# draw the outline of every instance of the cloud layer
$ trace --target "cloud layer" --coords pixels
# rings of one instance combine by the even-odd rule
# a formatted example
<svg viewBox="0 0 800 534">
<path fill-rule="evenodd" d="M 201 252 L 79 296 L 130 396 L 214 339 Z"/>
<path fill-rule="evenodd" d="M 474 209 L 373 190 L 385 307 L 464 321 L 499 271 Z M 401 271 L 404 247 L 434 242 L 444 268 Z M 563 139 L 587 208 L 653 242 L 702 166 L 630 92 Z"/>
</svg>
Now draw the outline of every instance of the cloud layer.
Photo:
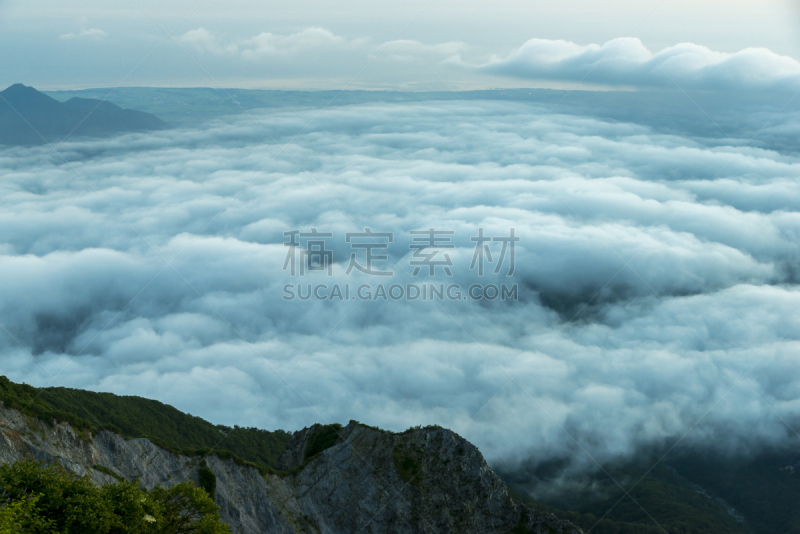
<svg viewBox="0 0 800 534">
<path fill-rule="evenodd" d="M 59 37 L 64 40 L 82 39 L 95 40 L 99 40 L 107 36 L 106 32 L 100 29 L 96 28 L 92 28 L 88 29 L 83 29 L 77 33 L 69 33 L 63 34 Z"/>
<path fill-rule="evenodd" d="M 713 443 L 737 450 L 791 439 L 785 423 L 800 424 L 798 247 L 800 159 L 770 146 L 742 147 L 764 114 L 750 109 L 742 126 L 723 140 L 661 133 L 653 126 L 549 112 L 549 106 L 493 101 L 369 104 L 317 110 L 278 109 L 222 119 L 195 130 L 175 130 L 96 141 L 71 141 L 60 147 L 66 161 L 46 147 L 0 151 L 0 201 L 0 324 L 0 351 L 8 377 L 40 385 L 55 384 L 153 397 L 215 422 L 295 430 L 313 422 L 358 420 L 392 429 L 434 423 L 452 428 L 480 446 L 491 462 L 570 456 L 589 464 L 583 449 L 601 462 L 687 433 L 687 443 Z M 433 227 L 454 231 L 453 277 L 437 276 L 435 283 L 518 282 L 520 301 L 283 301 L 283 285 L 299 281 L 282 269 L 286 255 L 283 232 L 295 229 L 333 232 L 334 275 L 305 278 L 302 283 L 387 283 L 344 273 L 350 257 L 344 234 L 367 227 L 396 233 L 389 255 L 399 263 L 392 283 L 410 283 L 409 231 Z M 479 276 L 469 268 L 479 227 L 497 237 L 514 228 L 519 237 L 514 277 Z M 781 123 L 782 135 L 795 134 L 797 122 Z"/>
<path fill-rule="evenodd" d="M 637 38 L 617 38 L 602 45 L 592 44 L 584 46 L 561 40 L 548 40 L 535 38 L 528 41 L 505 57 L 496 57 L 478 68 L 483 72 L 528 79 L 596 83 L 614 86 L 649 87 L 679 87 L 689 89 L 720 90 L 760 90 L 767 89 L 800 92 L 800 62 L 788 56 L 782 56 L 764 48 L 747 48 L 733 54 L 717 52 L 693 43 L 681 43 L 654 54 Z"/>
<path fill-rule="evenodd" d="M 390 65 L 402 71 L 401 65 L 436 72 L 440 78 L 460 83 L 465 74 L 481 74 L 541 82 L 564 83 L 645 89 L 660 88 L 691 90 L 744 92 L 763 96 L 765 91 L 792 95 L 800 90 L 800 62 L 791 57 L 779 55 L 766 48 L 747 48 L 734 53 L 724 53 L 691 43 L 681 43 L 653 53 L 637 38 L 617 38 L 602 44 L 579 45 L 565 40 L 531 39 L 506 55 L 483 58 L 464 42 L 449 42 L 429 44 L 411 40 L 399 40 L 377 43 L 366 37 L 349 39 L 320 27 L 312 27 L 293 34 L 285 35 L 263 32 L 251 38 L 231 39 L 201 27 L 185 32 L 177 41 L 208 60 L 224 58 L 253 65 L 270 65 L 286 69 L 290 63 L 296 72 L 313 67 L 318 70 L 329 67 L 361 69 L 377 61 L 376 67 Z"/>
<path fill-rule="evenodd" d="M 445 85 L 449 82 L 457 84 L 463 82 L 465 74 L 473 75 L 454 65 L 443 65 L 442 62 L 468 49 L 465 43 L 455 41 L 431 44 L 409 39 L 398 39 L 385 42 L 376 41 L 369 37 L 348 38 L 321 27 L 310 27 L 291 34 L 261 32 L 253 36 L 233 38 L 201 27 L 186 32 L 177 38 L 177 42 L 206 65 L 215 69 L 246 68 L 259 73 L 264 72 L 267 78 L 315 74 L 316 77 L 344 76 L 342 85 L 365 82 L 361 77 L 382 79 L 384 84 L 420 84 L 422 79 L 436 78 L 439 84 Z"/>
</svg>

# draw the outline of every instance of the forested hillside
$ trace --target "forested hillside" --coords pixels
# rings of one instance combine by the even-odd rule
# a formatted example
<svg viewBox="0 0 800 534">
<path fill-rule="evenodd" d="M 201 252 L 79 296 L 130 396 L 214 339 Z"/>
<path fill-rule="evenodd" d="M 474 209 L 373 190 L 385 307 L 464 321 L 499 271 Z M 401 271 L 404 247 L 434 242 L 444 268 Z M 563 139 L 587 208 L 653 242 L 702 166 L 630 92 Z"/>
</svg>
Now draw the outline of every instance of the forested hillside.
<svg viewBox="0 0 800 534">
<path fill-rule="evenodd" d="M 102 429 L 114 431 L 127 438 L 146 437 L 159 444 L 174 451 L 186 453 L 206 452 L 211 448 L 220 456 L 233 455 L 241 461 L 251 462 L 262 468 L 274 469 L 279 455 L 284 449 L 291 434 L 280 430 L 272 432 L 255 428 L 228 427 L 223 425 L 215 425 L 200 418 L 186 414 L 166 404 L 136 396 L 126 396 L 57 387 L 49 388 L 37 388 L 23 384 L 16 384 L 0 375 L 0 399 L 7 407 L 14 408 L 46 421 L 54 419 L 70 423 L 78 429 L 95 432 Z"/>
<path fill-rule="evenodd" d="M 761 456 L 755 460 L 740 462 L 695 455 L 671 457 L 647 475 L 631 492 L 635 502 L 605 476 L 588 482 L 585 491 L 571 491 L 567 497 L 546 500 L 548 506 L 529 497 L 525 488 L 529 476 L 524 471 L 499 473 L 509 485 L 515 501 L 541 511 L 553 513 L 597 534 L 648 534 L 662 532 L 689 534 L 741 534 L 798 532 L 795 502 L 800 494 L 800 481 L 790 463 L 795 456 L 791 454 Z M 145 437 L 170 450 L 191 455 L 212 453 L 221 457 L 233 457 L 237 462 L 256 465 L 264 472 L 277 472 L 278 459 L 292 435 L 282 430 L 272 431 L 216 425 L 157 401 L 134 396 L 124 396 L 58 387 L 38 388 L 13 382 L 0 375 L 0 400 L 5 408 L 13 408 L 47 422 L 55 420 L 70 423 L 81 432 L 113 431 L 127 438 Z M 614 478 L 630 488 L 645 472 L 634 466 L 614 468 Z M 727 507 L 726 503 L 735 506 L 735 511 Z"/>
</svg>

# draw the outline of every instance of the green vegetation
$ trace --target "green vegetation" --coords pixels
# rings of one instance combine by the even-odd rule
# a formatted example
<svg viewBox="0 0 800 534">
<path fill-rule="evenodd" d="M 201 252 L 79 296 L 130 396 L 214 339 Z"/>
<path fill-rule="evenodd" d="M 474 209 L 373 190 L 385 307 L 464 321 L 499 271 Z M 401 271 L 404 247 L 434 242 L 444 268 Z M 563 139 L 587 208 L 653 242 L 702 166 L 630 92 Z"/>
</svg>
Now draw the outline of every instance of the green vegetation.
<svg viewBox="0 0 800 534">
<path fill-rule="evenodd" d="M 280 476 L 289 476 L 294 475 L 301 471 L 317 456 L 322 452 L 340 442 L 340 434 L 342 427 L 339 423 L 325 425 L 314 425 L 313 429 L 306 444 L 303 463 L 287 471 L 277 472 Z"/>
<path fill-rule="evenodd" d="M 206 491 L 209 496 L 214 500 L 216 489 L 216 476 L 211 469 L 206 466 L 204 466 L 199 469 L 198 473 L 199 481 L 199 486 Z"/>
<path fill-rule="evenodd" d="M 393 458 L 394 464 L 403 481 L 410 483 L 419 489 L 422 482 L 421 478 L 422 468 L 413 451 L 409 450 L 405 444 L 398 442 L 393 449 Z"/>
<path fill-rule="evenodd" d="M 39 496 L 22 496 L 13 500 L 4 495 L 4 500 L 0 506 L 0 534 L 8 534 L 22 532 L 46 533 L 52 529 L 52 523 L 38 513 L 36 508 L 40 498 Z"/>
<path fill-rule="evenodd" d="M 403 435 L 411 433 L 422 430 L 430 430 L 443 429 L 440 425 L 435 424 L 433 425 L 425 425 L 427 426 L 420 425 L 412 426 L 399 434 Z M 459 435 L 453 433 L 457 436 Z"/>
<path fill-rule="evenodd" d="M 781 534 L 800 531 L 800 475 L 788 467 L 797 464 L 797 456 L 790 451 L 782 454 L 763 454 L 754 460 L 740 461 L 695 454 L 667 460 L 674 470 L 661 466 L 648 475 L 631 493 L 641 507 L 629 498 L 623 498 L 608 515 L 604 515 L 623 494 L 610 480 L 594 480 L 584 485 L 594 491 L 577 494 L 571 491 L 570 500 L 549 500 L 544 504 L 532 500 L 521 491 L 514 492 L 514 499 L 536 509 L 553 513 L 597 534 L 638 534 L 663 533 L 653 518 L 670 533 L 713 534 Z M 290 437 L 286 432 L 214 425 L 200 418 L 185 414 L 170 406 L 144 398 L 61 388 L 38 388 L 13 383 L 0 375 L 0 400 L 5 407 L 19 410 L 48 424 L 54 421 L 67 422 L 87 436 L 102 429 L 114 431 L 127 438 L 145 437 L 165 448 L 185 455 L 200 456 L 211 454 L 260 469 L 262 473 L 275 472 L 275 466 Z M 418 453 L 401 442 L 393 450 L 394 464 L 403 480 L 420 488 L 422 470 Z M 310 436 L 303 464 L 288 474 L 299 471 L 313 458 L 338 442 L 341 425 L 322 425 Z M 24 498 L 14 498 L 3 505 L 1 522 L 33 521 L 32 510 L 39 506 L 39 496 L 29 494 Z M 217 479 L 202 462 L 198 467 L 198 478 L 205 493 L 214 497 Z M 640 477 L 642 472 L 633 467 L 614 470 L 613 475 L 627 487 Z M 747 519 L 745 523 L 737 523 L 717 497 L 721 497 Z M 92 467 L 124 483 L 117 473 L 102 466 Z M 419 431 L 419 426 L 394 435 L 399 437 Z M 455 454 L 466 455 L 465 446 L 457 446 Z M 709 493 L 704 495 L 691 483 L 696 483 Z"/>
<path fill-rule="evenodd" d="M 371 426 L 360 422 L 356 420 L 355 420 L 350 419 L 350 424 L 355 424 L 363 427 L 366 428 L 383 433 L 393 433 L 375 426 Z"/>
<path fill-rule="evenodd" d="M 305 460 L 309 460 L 325 450 L 333 446 L 339 441 L 339 437 L 342 427 L 340 424 L 331 424 L 323 426 L 315 431 L 310 437 L 306 446 L 305 455 Z"/>
<path fill-rule="evenodd" d="M 56 421 L 69 423 L 81 432 L 94 432 L 104 429 L 118 433 L 127 439 L 145 437 L 167 449 L 187 455 L 204 455 L 212 453 L 222 458 L 230 458 L 242 464 L 254 465 L 264 471 L 273 471 L 279 457 L 290 437 L 289 433 L 280 430 L 271 432 L 254 428 L 229 427 L 221 425 L 214 425 L 200 418 L 183 413 L 169 405 L 136 396 L 119 396 L 112 394 L 64 388 L 35 388 L 28 385 L 14 383 L 0 375 L 0 399 L 6 407 L 15 409 L 46 422 Z"/>
<path fill-rule="evenodd" d="M 231 532 L 220 520 L 217 508 L 205 491 L 185 482 L 169 488 L 156 487 L 150 492 L 142 490 L 134 483 L 125 482 L 99 487 L 93 485 L 88 478 L 82 478 L 70 473 L 60 466 L 47 467 L 34 461 L 22 461 L 11 465 L 0 466 L 0 486 L 3 490 L 3 501 L 0 505 L 0 534 L 82 534 L 86 533 L 101 534 L 223 534 Z"/>
</svg>

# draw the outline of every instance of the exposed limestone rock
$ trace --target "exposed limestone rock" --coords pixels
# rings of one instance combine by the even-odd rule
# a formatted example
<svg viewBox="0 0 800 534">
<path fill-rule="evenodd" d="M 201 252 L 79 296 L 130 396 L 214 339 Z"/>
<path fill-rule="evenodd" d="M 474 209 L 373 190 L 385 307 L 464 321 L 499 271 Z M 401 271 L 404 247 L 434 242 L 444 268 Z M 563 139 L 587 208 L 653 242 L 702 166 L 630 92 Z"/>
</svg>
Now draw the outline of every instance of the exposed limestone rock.
<svg viewBox="0 0 800 534">
<path fill-rule="evenodd" d="M 515 504 L 508 495 L 505 485 L 489 468 L 478 449 L 453 432 L 439 428 L 420 429 L 398 434 L 381 431 L 353 422 L 341 430 L 329 448 L 306 459 L 306 447 L 315 434 L 326 429 L 318 425 L 296 432 L 278 464 L 291 475 L 263 475 L 259 470 L 209 455 L 204 462 L 217 478 L 215 499 L 223 519 L 236 533 L 301 533 L 330 534 L 495 533 L 577 534 L 581 531 L 569 523 Z M 58 462 L 98 484 L 114 483 L 117 477 L 137 481 L 143 486 L 170 485 L 185 481 L 198 482 L 198 472 L 203 460 L 174 454 L 145 439 L 128 440 L 104 430 L 95 435 L 81 435 L 67 424 L 47 424 L 29 418 L 14 410 L 0 409 L 0 463 L 14 462 L 29 456 L 50 463 Z"/>
</svg>

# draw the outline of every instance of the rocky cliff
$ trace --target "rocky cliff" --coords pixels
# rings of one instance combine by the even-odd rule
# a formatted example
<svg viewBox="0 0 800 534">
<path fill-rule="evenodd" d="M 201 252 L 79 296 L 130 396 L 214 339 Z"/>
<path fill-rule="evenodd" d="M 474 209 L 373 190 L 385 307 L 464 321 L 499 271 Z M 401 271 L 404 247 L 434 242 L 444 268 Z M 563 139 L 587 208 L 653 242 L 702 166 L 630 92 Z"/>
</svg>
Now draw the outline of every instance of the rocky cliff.
<svg viewBox="0 0 800 534">
<path fill-rule="evenodd" d="M 15 410 L 0 408 L 0 463 L 13 462 L 30 456 L 48 463 L 59 462 L 72 471 L 89 477 L 97 484 L 114 483 L 117 479 L 138 480 L 141 486 L 170 485 L 185 481 L 199 482 L 199 470 L 209 468 L 216 478 L 215 498 L 222 517 L 235 533 L 316 533 L 320 534 L 387 533 L 494 533 L 579 534 L 579 530 L 571 524 L 513 503 L 502 481 L 489 468 L 478 449 L 453 432 L 440 428 L 417 429 L 398 434 L 383 431 L 352 422 L 346 427 L 316 425 L 295 433 L 278 464 L 285 474 L 263 474 L 259 469 L 214 456 L 190 457 L 175 454 L 143 438 L 128 440 L 108 431 L 82 435 L 66 423 L 37 421 Z"/>
</svg>

